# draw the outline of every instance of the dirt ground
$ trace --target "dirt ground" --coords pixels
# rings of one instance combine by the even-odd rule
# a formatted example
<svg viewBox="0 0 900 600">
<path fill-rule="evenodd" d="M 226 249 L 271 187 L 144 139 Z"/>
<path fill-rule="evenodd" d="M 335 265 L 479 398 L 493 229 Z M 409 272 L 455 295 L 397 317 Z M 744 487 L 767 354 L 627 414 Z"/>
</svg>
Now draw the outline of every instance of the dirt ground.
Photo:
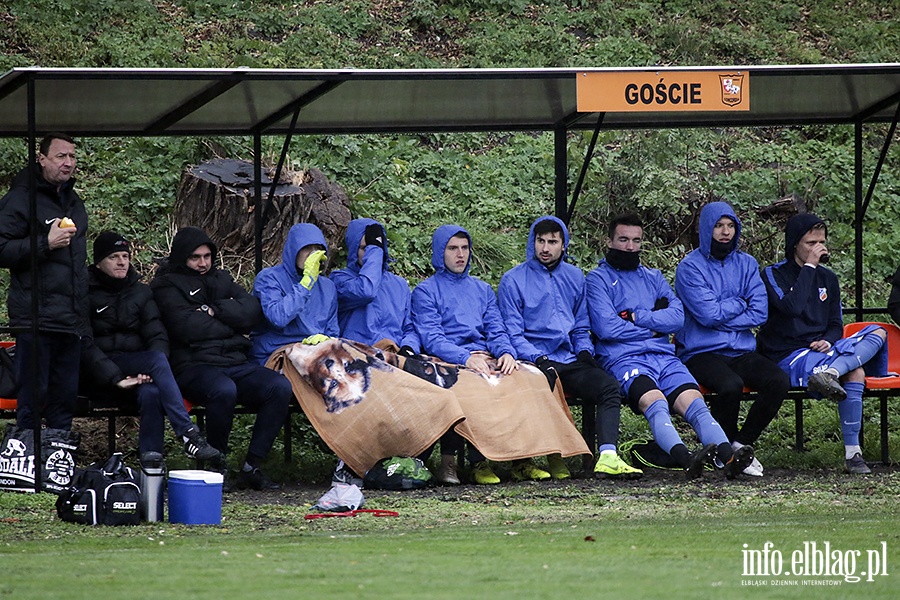
<svg viewBox="0 0 900 600">
<path fill-rule="evenodd" d="M 838 483 L 846 479 L 858 482 L 860 477 L 869 478 L 875 487 L 880 477 L 896 472 L 898 467 L 872 466 L 873 476 L 850 476 L 837 469 L 828 469 L 801 471 L 786 469 L 767 469 L 763 478 L 745 476 L 729 481 L 721 473 L 708 471 L 699 479 L 688 481 L 682 472 L 646 469 L 643 478 L 636 480 L 602 480 L 577 475 L 568 481 L 526 482 L 517 483 L 505 481 L 498 485 L 482 485 L 466 484 L 455 486 L 436 485 L 417 490 L 391 491 L 362 489 L 367 501 L 395 497 L 407 499 L 426 498 L 454 502 L 491 503 L 498 495 L 526 493 L 530 498 L 582 495 L 594 495 L 602 497 L 641 497 L 658 493 L 662 487 L 713 497 L 725 496 L 734 487 L 759 489 L 760 493 L 783 495 L 814 486 Z M 285 483 L 279 491 L 235 491 L 225 494 L 224 502 L 239 502 L 255 505 L 312 505 L 330 488 L 328 483 L 318 485 Z"/>
</svg>

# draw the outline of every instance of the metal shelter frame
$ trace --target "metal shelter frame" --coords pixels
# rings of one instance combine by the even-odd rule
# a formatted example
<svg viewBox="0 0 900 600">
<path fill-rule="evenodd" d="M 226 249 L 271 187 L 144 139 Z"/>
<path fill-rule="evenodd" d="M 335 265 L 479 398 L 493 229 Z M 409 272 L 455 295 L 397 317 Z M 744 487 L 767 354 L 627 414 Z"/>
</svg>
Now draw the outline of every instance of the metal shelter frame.
<svg viewBox="0 0 900 600">
<path fill-rule="evenodd" d="M 262 231 L 293 134 L 524 131 L 553 131 L 555 214 L 567 223 L 572 218 L 600 130 L 848 124 L 854 125 L 855 257 L 856 306 L 851 311 L 859 322 L 866 312 L 862 295 L 863 222 L 900 119 L 900 63 L 840 65 L 518 69 L 325 70 L 293 69 L 157 69 L 17 68 L 0 76 L 0 137 L 25 137 L 31 165 L 36 159 L 35 143 L 39 134 L 60 130 L 76 137 L 126 137 L 239 135 L 253 137 L 256 210 L 255 214 L 256 270 L 262 267 L 261 241 Z M 749 110 L 736 111 L 579 111 L 577 95 L 578 78 L 590 74 L 626 74 L 677 82 L 694 74 L 738 72 L 750 77 Z M 864 194 L 863 136 L 865 124 L 889 123 L 889 129 Z M 577 130 L 594 131 L 569 200 L 567 133 Z M 263 135 L 285 135 L 272 186 L 263 202 L 261 152 Z M 37 269 L 37 227 L 31 228 L 32 269 Z M 35 187 L 31 181 L 31 220 L 36 222 Z M 32 313 L 37 314 L 37 295 L 32 296 Z M 37 333 L 36 317 L 31 331 Z M 41 439 L 35 430 L 37 448 Z"/>
</svg>

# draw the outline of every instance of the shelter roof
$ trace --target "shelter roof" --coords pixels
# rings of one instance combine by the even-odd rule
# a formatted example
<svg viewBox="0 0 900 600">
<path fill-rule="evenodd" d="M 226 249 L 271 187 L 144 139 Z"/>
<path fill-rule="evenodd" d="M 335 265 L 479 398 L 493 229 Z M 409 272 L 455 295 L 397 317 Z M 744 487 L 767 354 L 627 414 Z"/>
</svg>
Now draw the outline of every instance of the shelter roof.
<svg viewBox="0 0 900 600">
<path fill-rule="evenodd" d="M 720 111 L 652 111 L 652 102 L 635 112 L 603 112 L 602 129 L 686 127 L 713 127 L 890 121 L 900 100 L 900 63 L 884 64 L 586 69 L 568 68 L 530 69 L 317 70 L 305 69 L 166 69 L 16 68 L 0 76 L 0 137 L 28 135 L 29 90 L 33 89 L 34 124 L 38 132 L 61 131 L 80 136 L 237 135 L 287 133 L 296 109 L 300 107 L 295 133 L 344 133 L 535 130 L 594 128 L 601 112 L 578 109 L 578 78 L 590 74 L 613 74 L 678 82 L 699 73 L 741 73 L 749 76 L 749 109 Z"/>
</svg>

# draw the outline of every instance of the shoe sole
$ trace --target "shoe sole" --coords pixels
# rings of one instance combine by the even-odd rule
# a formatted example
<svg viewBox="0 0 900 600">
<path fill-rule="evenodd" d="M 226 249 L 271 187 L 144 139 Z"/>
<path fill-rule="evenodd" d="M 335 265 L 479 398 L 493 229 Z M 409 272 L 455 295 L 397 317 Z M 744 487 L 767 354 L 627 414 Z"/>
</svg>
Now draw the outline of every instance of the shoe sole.
<svg viewBox="0 0 900 600">
<path fill-rule="evenodd" d="M 752 462 L 755 455 L 754 450 L 751 446 L 745 445 L 735 451 L 731 463 L 725 465 L 724 470 L 727 479 L 734 479 L 746 469 Z"/>
<path fill-rule="evenodd" d="M 816 373 L 809 378 L 808 382 L 807 389 L 832 401 L 839 402 L 846 399 L 846 391 L 833 379 L 822 373 Z"/>
<path fill-rule="evenodd" d="M 643 473 L 628 473 L 628 472 L 616 474 L 594 471 L 594 478 L 603 480 L 607 479 L 618 480 L 634 480 L 642 478 Z"/>
<path fill-rule="evenodd" d="M 692 463 L 685 470 L 686 477 L 689 479 L 695 479 L 701 477 L 706 465 L 711 464 L 715 456 L 716 448 L 716 444 L 708 444 L 696 455 L 692 456 Z"/>
</svg>

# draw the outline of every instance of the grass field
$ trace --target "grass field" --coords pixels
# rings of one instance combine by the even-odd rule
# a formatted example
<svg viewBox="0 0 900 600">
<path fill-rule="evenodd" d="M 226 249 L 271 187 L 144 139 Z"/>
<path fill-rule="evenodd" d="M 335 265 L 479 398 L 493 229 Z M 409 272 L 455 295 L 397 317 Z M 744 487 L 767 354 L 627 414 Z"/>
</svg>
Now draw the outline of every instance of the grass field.
<svg viewBox="0 0 900 600">
<path fill-rule="evenodd" d="M 700 482 L 684 482 L 678 473 L 655 473 L 638 482 L 618 484 L 589 480 L 544 484 L 515 484 L 492 487 L 435 488 L 418 492 L 366 492 L 367 507 L 398 510 L 398 518 L 361 515 L 354 518 L 303 519 L 323 489 L 293 487 L 271 494 L 245 492 L 226 496 L 222 527 L 190 527 L 163 523 L 124 528 L 84 527 L 59 522 L 52 508 L 53 497 L 0 494 L 0 549 L 4 574 L 0 579 L 0 598 L 93 598 L 99 596 L 137 598 L 599 598 L 896 598 L 900 593 L 900 574 L 895 574 L 895 552 L 900 545 L 900 472 L 883 468 L 870 477 L 851 478 L 833 471 L 771 473 L 761 481 L 723 482 L 710 473 Z M 830 576 L 812 561 L 813 554 L 828 559 Z M 771 569 L 763 576 L 762 561 Z"/>
</svg>

